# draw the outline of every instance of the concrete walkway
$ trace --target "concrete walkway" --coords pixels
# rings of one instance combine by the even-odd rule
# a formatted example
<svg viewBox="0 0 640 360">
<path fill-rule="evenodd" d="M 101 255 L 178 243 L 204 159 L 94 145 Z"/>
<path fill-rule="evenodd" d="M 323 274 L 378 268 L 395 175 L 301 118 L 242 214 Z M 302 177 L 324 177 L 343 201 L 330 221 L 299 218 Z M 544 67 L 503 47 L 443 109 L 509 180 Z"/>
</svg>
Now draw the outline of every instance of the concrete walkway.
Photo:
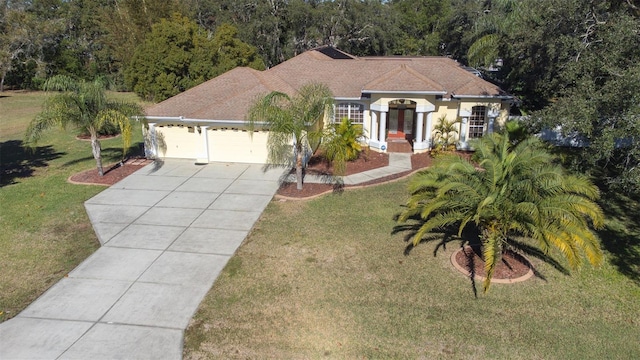
<svg viewBox="0 0 640 360">
<path fill-rule="evenodd" d="M 184 330 L 218 275 L 247 235 L 277 190 L 282 169 L 263 172 L 261 165 L 212 163 L 198 166 L 191 161 L 170 160 L 160 165 L 150 164 L 84 203 L 90 220 L 103 246 L 18 315 L 0 325 L 0 359 L 181 359 Z M 390 154 L 389 166 L 342 178 L 344 184 L 355 185 L 411 169 L 410 154 Z M 327 178 L 307 177 L 304 182 L 327 182 Z"/>
<path fill-rule="evenodd" d="M 211 163 L 205 166 L 198 166 L 189 161 L 167 161 L 159 168 L 151 164 L 87 201 L 85 206 L 98 237 L 103 246 L 13 319 L 0 324 L 0 359 L 178 359 L 182 358 L 183 332 L 198 306 L 229 259 L 239 246 L 277 190 L 281 169 L 263 173 L 261 165 Z"/>
<path fill-rule="evenodd" d="M 402 172 L 408 171 L 412 169 L 411 158 L 411 153 L 389 153 L 389 165 L 384 167 L 379 168 L 347 176 L 342 177 L 343 184 L 348 185 L 356 185 Z M 335 179 L 330 176 L 307 175 L 304 179 L 304 183 L 333 183 Z M 295 182 L 295 176 L 293 175 L 287 180 L 291 182 Z"/>
</svg>

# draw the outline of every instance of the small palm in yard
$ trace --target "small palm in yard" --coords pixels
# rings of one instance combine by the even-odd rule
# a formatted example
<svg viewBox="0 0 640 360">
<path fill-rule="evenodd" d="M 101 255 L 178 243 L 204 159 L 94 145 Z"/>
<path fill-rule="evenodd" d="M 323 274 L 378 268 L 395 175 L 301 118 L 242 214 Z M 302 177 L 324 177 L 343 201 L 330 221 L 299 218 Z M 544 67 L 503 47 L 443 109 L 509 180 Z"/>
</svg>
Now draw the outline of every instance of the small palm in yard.
<svg viewBox="0 0 640 360">
<path fill-rule="evenodd" d="M 567 174 L 561 166 L 554 164 L 554 158 L 544 149 L 536 138 L 529 138 L 513 145 L 508 135 L 490 134 L 475 143 L 477 166 L 455 155 L 447 155 L 437 159 L 432 167 L 416 175 L 409 184 L 410 198 L 398 218 L 399 223 L 413 222 L 417 230 L 413 236 L 413 246 L 417 245 L 429 232 L 457 227 L 459 237 L 467 225 L 474 224 L 478 228 L 487 277 L 484 283 L 484 292 L 488 290 L 495 267 L 500 262 L 503 251 L 510 247 L 523 249 L 537 247 L 546 255 L 551 248 L 558 249 L 572 268 L 578 268 L 584 256 L 592 265 L 600 264 L 603 257 L 598 239 L 590 227 L 601 227 L 604 221 L 601 209 L 595 202 L 599 196 L 599 189 L 583 176 Z"/>
<path fill-rule="evenodd" d="M 131 123 L 128 117 L 142 114 L 142 110 L 137 104 L 107 100 L 105 85 L 99 80 L 88 82 L 83 80 L 78 81 L 66 76 L 54 76 L 46 81 L 43 87 L 45 91 L 59 91 L 46 100 L 43 111 L 30 123 L 25 135 L 25 143 L 32 146 L 36 144 L 46 130 L 55 126 L 66 127 L 69 123 L 90 135 L 93 155 L 96 161 L 98 173 L 102 176 L 103 172 L 100 143 L 98 139 L 98 133 L 106 124 L 118 127 L 122 135 L 124 157 L 130 144 L 131 134 Z"/>
<path fill-rule="evenodd" d="M 294 166 L 296 170 L 297 189 L 302 190 L 302 169 L 304 165 L 305 149 L 311 149 L 311 153 L 315 152 L 321 143 L 324 132 L 322 125 L 322 120 L 325 114 L 328 118 L 332 117 L 333 94 L 327 86 L 317 83 L 311 83 L 301 87 L 296 95 L 292 97 L 282 92 L 272 92 L 256 100 L 249 109 L 247 117 L 248 125 L 251 132 L 260 122 L 264 122 L 269 131 L 267 143 L 268 151 L 268 162 L 275 165 Z"/>
<path fill-rule="evenodd" d="M 323 150 L 327 159 L 333 164 L 335 175 L 344 175 L 346 168 L 346 163 L 357 159 L 362 150 L 362 146 L 360 141 L 364 136 L 364 131 L 361 125 L 352 123 L 348 118 L 344 118 L 341 122 L 330 127 L 327 134 L 325 136 L 325 140 L 322 145 Z"/>
<path fill-rule="evenodd" d="M 459 133 L 457 127 L 458 122 L 455 120 L 447 120 L 446 115 L 439 117 L 436 124 L 434 127 L 434 146 L 432 152 L 432 156 L 444 151 L 450 151 L 455 150 L 455 140 L 454 136 Z"/>
</svg>

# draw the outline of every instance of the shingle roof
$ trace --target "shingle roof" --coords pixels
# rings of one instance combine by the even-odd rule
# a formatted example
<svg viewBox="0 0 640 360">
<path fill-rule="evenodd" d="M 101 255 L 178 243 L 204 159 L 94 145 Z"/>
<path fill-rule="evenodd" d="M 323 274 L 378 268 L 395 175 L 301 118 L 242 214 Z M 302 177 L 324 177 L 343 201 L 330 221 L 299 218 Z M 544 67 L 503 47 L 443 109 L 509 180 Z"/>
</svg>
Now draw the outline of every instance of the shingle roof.
<svg viewBox="0 0 640 360">
<path fill-rule="evenodd" d="M 187 118 L 219 120 L 243 120 L 249 106 L 256 97 L 274 91 L 279 91 L 293 95 L 297 89 L 310 82 L 318 82 L 326 84 L 332 91 L 336 98 L 360 98 L 364 92 L 416 92 L 441 93 L 445 96 L 459 95 L 474 96 L 497 96 L 506 95 L 500 88 L 470 73 L 454 60 L 442 57 L 349 57 L 350 55 L 335 49 L 329 52 L 325 47 L 305 52 L 270 69 L 263 71 L 259 71 L 243 67 L 234 69 L 147 109 L 147 116 L 183 116 Z"/>
<path fill-rule="evenodd" d="M 443 86 L 429 79 L 404 63 L 385 74 L 364 85 L 362 90 L 369 92 L 398 92 L 402 91 L 413 92 L 435 92 L 446 93 Z"/>
</svg>

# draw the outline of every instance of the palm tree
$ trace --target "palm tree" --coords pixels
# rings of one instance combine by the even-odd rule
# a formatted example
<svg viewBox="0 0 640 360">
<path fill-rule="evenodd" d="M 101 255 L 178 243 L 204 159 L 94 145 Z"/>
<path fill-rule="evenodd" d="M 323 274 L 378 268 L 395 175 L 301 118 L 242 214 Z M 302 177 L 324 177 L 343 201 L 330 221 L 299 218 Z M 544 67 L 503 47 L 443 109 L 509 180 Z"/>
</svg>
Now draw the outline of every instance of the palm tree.
<svg viewBox="0 0 640 360">
<path fill-rule="evenodd" d="M 44 131 L 54 126 L 61 126 L 65 128 L 71 124 L 90 135 L 93 155 L 95 159 L 98 172 L 100 176 L 104 175 L 102 164 L 100 143 L 98 139 L 98 132 L 106 125 L 118 126 L 122 135 L 123 143 L 123 159 L 130 144 L 131 138 L 131 124 L 128 117 L 143 113 L 138 105 L 131 103 L 119 102 L 107 99 L 105 86 L 102 81 L 96 80 L 91 82 L 75 80 L 67 76 L 60 75 L 49 78 L 42 87 L 46 91 L 58 91 L 58 93 L 48 98 L 45 103 L 43 111 L 32 120 L 25 134 L 25 144 L 35 145 L 41 137 Z"/>
<path fill-rule="evenodd" d="M 495 267 L 500 262 L 503 251 L 508 248 L 519 249 L 536 248 L 546 255 L 551 248 L 557 248 L 572 268 L 579 267 L 584 256 L 594 266 L 602 261 L 602 254 L 597 237 L 590 228 L 603 226 L 603 212 L 595 202 L 599 195 L 599 189 L 584 176 L 567 174 L 561 166 L 554 164 L 554 157 L 543 149 L 537 138 L 527 138 L 514 146 L 507 135 L 490 134 L 475 143 L 478 166 L 455 155 L 438 158 L 432 167 L 420 173 L 412 179 L 409 186 L 410 196 L 405 209 L 398 217 L 399 222 L 413 221 L 416 229 L 413 239 L 414 246 L 421 242 L 427 233 L 452 227 L 457 228 L 459 237 L 467 225 L 474 224 L 478 228 L 487 277 L 484 283 L 484 292 L 488 290 Z"/>
<path fill-rule="evenodd" d="M 458 134 L 458 120 L 447 120 L 446 115 L 442 115 L 437 121 L 434 127 L 435 152 L 455 150 L 455 140 L 454 136 Z"/>
<path fill-rule="evenodd" d="M 291 166 L 293 161 L 296 171 L 297 189 L 302 190 L 302 169 L 304 165 L 305 150 L 315 152 L 321 143 L 324 132 L 322 120 L 325 115 L 331 119 L 333 111 L 333 94 L 325 84 L 311 83 L 301 87 L 296 95 L 292 97 L 282 92 L 272 92 L 256 100 L 249 109 L 247 117 L 249 130 L 253 132 L 254 128 L 261 122 L 270 130 L 267 142 L 268 152 L 268 163 L 276 165 Z"/>
<path fill-rule="evenodd" d="M 516 0 L 495 0 L 490 3 L 490 8 L 485 10 L 480 18 L 474 23 L 475 38 L 468 51 L 467 57 L 471 66 L 479 66 L 490 67 L 500 56 L 500 47 L 509 31 L 520 18 L 525 15 L 520 2 Z"/>
<path fill-rule="evenodd" d="M 353 124 L 346 116 L 340 123 L 334 124 L 330 127 L 325 135 L 325 139 L 322 145 L 326 158 L 333 164 L 334 174 L 339 175 L 344 175 L 346 168 L 346 163 L 357 159 L 362 150 L 362 146 L 360 140 L 364 135 L 364 131 L 362 126 L 358 124 Z"/>
</svg>

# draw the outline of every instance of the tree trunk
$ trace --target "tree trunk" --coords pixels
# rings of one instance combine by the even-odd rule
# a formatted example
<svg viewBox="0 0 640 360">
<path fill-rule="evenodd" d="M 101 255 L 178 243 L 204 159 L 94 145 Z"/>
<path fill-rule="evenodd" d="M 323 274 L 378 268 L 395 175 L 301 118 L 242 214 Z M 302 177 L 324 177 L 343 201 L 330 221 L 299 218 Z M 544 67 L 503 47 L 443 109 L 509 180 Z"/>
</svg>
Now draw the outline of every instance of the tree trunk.
<svg viewBox="0 0 640 360">
<path fill-rule="evenodd" d="M 296 174 L 297 186 L 297 190 L 302 190 L 303 186 L 302 169 L 302 163 L 303 157 L 302 150 L 298 149 L 296 156 Z"/>
<path fill-rule="evenodd" d="M 97 132 L 95 135 L 92 131 L 91 136 L 91 143 L 93 155 L 96 162 L 97 169 L 99 176 L 103 176 L 104 175 L 101 156 L 101 149 L 99 139 L 98 141 Z"/>
</svg>

